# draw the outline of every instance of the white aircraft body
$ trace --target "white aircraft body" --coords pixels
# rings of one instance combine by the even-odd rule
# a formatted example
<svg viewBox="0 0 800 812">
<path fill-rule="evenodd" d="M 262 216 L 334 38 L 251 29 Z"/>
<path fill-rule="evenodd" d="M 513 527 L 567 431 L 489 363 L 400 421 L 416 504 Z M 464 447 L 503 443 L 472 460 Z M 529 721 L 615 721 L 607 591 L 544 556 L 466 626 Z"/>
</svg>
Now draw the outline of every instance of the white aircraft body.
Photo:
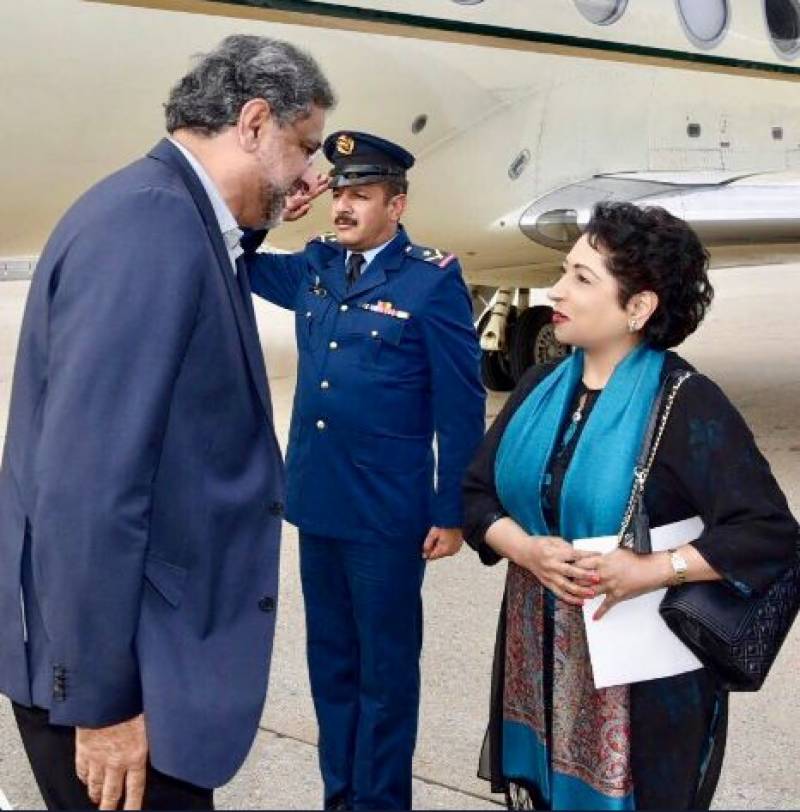
<svg viewBox="0 0 800 812">
<path fill-rule="evenodd" d="M 142 154 L 163 132 L 161 109 L 171 83 L 184 73 L 190 58 L 231 33 L 257 33 L 288 39 L 312 52 L 322 63 L 341 99 L 329 127 L 372 131 L 407 146 L 419 159 L 411 174 L 411 203 L 406 223 L 414 240 L 458 254 L 475 297 L 484 350 L 484 379 L 492 388 L 508 388 L 528 365 L 560 353 L 549 325 L 550 309 L 535 303 L 534 290 L 551 284 L 563 258 L 598 200 L 613 199 L 661 205 L 692 223 L 710 250 L 714 265 L 769 264 L 800 259 L 800 0 L 326 0 L 5 0 L 0 11 L 0 81 L 4 117 L 0 131 L 0 274 L 31 267 L 55 221 L 75 197 L 101 176 Z M 269 235 L 276 247 L 299 248 L 312 233 L 329 229 L 327 206 L 318 203 L 310 216 Z"/>
</svg>

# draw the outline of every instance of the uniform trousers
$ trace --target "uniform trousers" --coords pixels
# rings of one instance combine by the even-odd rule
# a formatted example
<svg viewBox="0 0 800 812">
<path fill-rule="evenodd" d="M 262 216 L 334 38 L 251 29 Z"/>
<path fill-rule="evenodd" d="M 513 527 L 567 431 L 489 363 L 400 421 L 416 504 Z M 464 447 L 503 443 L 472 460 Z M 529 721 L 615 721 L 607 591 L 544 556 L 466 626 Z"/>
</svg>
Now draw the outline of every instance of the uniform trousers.
<svg viewBox="0 0 800 812">
<path fill-rule="evenodd" d="M 48 810 L 80 810 L 97 808 L 89 798 L 85 785 L 78 779 L 75 769 L 75 731 L 73 727 L 50 725 L 48 711 L 38 708 L 29 708 L 12 702 L 15 717 L 26 753 L 30 762 L 34 776 Z M 213 790 L 202 788 L 166 775 L 148 765 L 142 810 L 213 810 Z"/>
<path fill-rule="evenodd" d="M 345 540 L 300 534 L 300 564 L 307 625 L 307 651 L 310 682 L 319 728 L 319 762 L 324 785 L 324 808 L 373 809 L 411 809 L 412 761 L 417 732 L 420 689 L 419 661 L 423 636 L 422 586 L 426 562 L 421 557 L 422 539 L 414 540 L 375 537 Z"/>
</svg>

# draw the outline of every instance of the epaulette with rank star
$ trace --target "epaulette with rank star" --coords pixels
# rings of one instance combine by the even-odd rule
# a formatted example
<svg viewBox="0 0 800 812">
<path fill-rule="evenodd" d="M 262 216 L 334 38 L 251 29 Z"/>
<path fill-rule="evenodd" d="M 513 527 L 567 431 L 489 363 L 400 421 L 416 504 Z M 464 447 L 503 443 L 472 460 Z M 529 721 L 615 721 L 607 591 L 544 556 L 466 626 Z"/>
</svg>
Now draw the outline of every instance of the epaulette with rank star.
<svg viewBox="0 0 800 812">
<path fill-rule="evenodd" d="M 446 253 L 436 248 L 424 247 L 411 244 L 406 249 L 406 254 L 412 258 L 422 260 L 436 265 L 440 268 L 445 268 L 456 258 L 455 254 L 450 253 Z"/>
<path fill-rule="evenodd" d="M 322 243 L 326 245 L 338 245 L 339 243 L 338 239 L 335 232 L 326 232 L 316 236 L 311 242 L 317 241 Z"/>
</svg>

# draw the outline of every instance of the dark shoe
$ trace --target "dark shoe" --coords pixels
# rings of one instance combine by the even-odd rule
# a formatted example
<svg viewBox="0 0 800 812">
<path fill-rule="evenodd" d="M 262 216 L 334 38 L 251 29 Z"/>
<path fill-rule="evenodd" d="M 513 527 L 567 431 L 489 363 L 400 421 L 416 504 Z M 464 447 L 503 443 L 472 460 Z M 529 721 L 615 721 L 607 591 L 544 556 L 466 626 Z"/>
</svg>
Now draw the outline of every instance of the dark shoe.
<svg viewBox="0 0 800 812">
<path fill-rule="evenodd" d="M 348 810 L 351 808 L 348 804 L 345 796 L 336 796 L 325 801 L 324 810 Z"/>
</svg>

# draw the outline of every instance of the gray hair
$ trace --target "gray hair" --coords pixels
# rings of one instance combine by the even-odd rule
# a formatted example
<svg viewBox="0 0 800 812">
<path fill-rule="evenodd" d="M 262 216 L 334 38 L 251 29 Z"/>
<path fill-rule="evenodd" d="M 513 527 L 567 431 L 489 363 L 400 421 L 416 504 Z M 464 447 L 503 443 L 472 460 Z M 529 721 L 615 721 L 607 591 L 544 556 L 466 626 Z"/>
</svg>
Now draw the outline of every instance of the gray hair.
<svg viewBox="0 0 800 812">
<path fill-rule="evenodd" d="M 248 101 L 257 98 L 265 100 L 281 126 L 310 114 L 313 105 L 326 110 L 334 106 L 336 99 L 329 83 L 316 61 L 308 54 L 286 42 L 258 36 L 234 35 L 226 38 L 212 51 L 199 57 L 197 63 L 172 89 L 165 107 L 166 129 L 170 134 L 181 128 L 188 128 L 207 135 L 212 135 L 237 122 L 242 108 Z"/>
</svg>

